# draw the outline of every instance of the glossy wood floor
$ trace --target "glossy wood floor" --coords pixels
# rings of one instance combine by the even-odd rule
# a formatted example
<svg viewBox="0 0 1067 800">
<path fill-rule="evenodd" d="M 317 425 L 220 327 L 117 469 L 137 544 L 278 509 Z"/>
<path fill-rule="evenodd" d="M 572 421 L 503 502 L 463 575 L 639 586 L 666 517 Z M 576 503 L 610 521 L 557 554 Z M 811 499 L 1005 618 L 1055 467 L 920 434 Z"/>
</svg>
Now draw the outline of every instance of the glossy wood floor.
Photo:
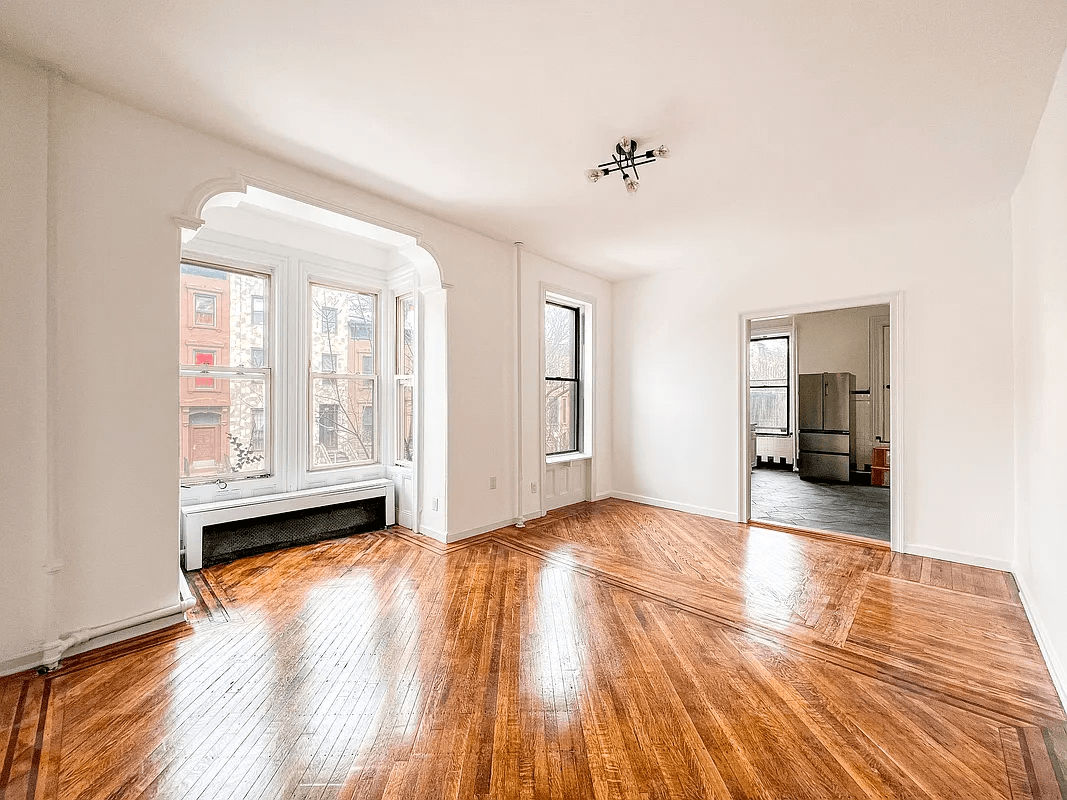
<svg viewBox="0 0 1067 800">
<path fill-rule="evenodd" d="M 0 680 L 0 798 L 19 798 L 645 798 L 1061 798 L 1067 761 L 1065 718 L 1018 600 L 1011 575 L 728 523 L 617 501 L 566 508 L 520 531 L 509 528 L 446 549 L 399 529 L 250 558 L 193 575 L 200 602 L 189 624 L 71 659 L 47 678 L 27 673 Z"/>
</svg>

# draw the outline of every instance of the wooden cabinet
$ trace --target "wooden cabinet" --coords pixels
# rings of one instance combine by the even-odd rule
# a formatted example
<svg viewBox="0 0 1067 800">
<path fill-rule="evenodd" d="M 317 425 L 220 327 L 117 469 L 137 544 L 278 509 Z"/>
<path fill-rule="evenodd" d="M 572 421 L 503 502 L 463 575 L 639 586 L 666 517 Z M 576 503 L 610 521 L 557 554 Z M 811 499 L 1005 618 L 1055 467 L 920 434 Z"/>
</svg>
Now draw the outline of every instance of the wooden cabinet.
<svg viewBox="0 0 1067 800">
<path fill-rule="evenodd" d="M 890 486 L 890 450 L 888 445 L 875 445 L 872 451 L 872 476 L 871 483 L 875 486 L 882 486 L 886 487 Z"/>
</svg>

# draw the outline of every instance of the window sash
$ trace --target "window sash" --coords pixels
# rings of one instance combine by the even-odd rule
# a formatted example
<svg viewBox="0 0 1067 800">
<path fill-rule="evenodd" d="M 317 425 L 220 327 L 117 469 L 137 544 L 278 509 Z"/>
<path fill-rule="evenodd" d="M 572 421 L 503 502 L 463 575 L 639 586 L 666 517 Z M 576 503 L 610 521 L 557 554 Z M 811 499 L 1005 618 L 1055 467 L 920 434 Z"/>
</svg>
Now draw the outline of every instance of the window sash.
<svg viewBox="0 0 1067 800">
<path fill-rule="evenodd" d="M 582 335 L 582 316 L 580 308 L 551 300 L 546 300 L 544 304 L 558 307 L 572 312 L 573 336 L 573 377 L 545 375 L 546 389 L 543 404 L 546 421 L 545 425 L 546 441 L 546 456 L 563 455 L 582 452 L 583 446 L 583 401 L 582 350 L 583 346 Z M 572 420 L 574 448 L 562 450 L 548 450 L 547 441 L 548 428 L 547 411 L 547 390 L 548 382 L 564 382 L 573 384 L 573 407 Z M 546 336 L 543 330 L 542 337 Z"/>
<path fill-rule="evenodd" d="M 751 337 L 750 344 L 755 341 L 776 340 L 784 340 L 786 344 L 785 353 L 785 378 L 755 379 L 749 378 L 749 399 L 750 419 L 756 425 L 755 432 L 760 435 L 781 436 L 789 436 L 792 432 L 791 384 L 792 380 L 792 368 L 791 335 L 782 333 L 771 334 Z M 759 425 L 751 418 L 753 397 L 755 392 L 769 389 L 777 389 L 784 390 L 785 396 L 785 427 L 774 427 Z"/>
<path fill-rule="evenodd" d="M 372 465 L 381 463 L 379 440 L 380 415 L 379 384 L 377 375 L 310 372 L 307 390 L 308 454 L 307 471 L 316 472 Z M 322 464 L 315 464 L 316 438 L 315 434 L 318 424 L 315 402 L 315 391 L 316 381 L 328 381 L 372 384 L 369 408 L 373 408 L 372 438 L 370 442 L 371 454 L 369 458 Z M 362 417 L 357 422 L 362 423 Z M 338 406 L 343 405 L 337 401 Z"/>
<path fill-rule="evenodd" d="M 403 458 L 405 433 L 404 402 L 405 388 L 410 389 L 412 397 L 412 421 L 414 422 L 415 409 L 414 404 L 414 381 L 412 375 L 396 375 L 394 383 L 395 429 L 394 451 L 395 455 L 394 461 L 397 465 L 410 467 L 413 463 L 412 459 Z M 414 450 L 414 424 L 412 434 L 412 454 Z"/>
</svg>

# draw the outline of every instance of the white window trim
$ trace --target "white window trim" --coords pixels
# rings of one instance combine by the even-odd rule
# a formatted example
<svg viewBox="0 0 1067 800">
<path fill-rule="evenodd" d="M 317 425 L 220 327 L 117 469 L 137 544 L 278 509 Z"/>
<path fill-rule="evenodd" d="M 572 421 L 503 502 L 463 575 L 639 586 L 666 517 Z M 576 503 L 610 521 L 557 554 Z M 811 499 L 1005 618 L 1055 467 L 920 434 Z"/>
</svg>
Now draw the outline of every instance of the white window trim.
<svg viewBox="0 0 1067 800">
<path fill-rule="evenodd" d="M 389 461 L 394 468 L 411 472 L 414 460 L 405 460 L 398 457 L 401 450 L 401 433 L 400 422 L 402 417 L 400 408 L 401 386 L 410 385 L 412 389 L 413 415 L 417 416 L 415 377 L 418 360 L 417 346 L 418 342 L 418 317 L 417 292 L 412 285 L 410 290 L 405 291 L 401 288 L 392 292 L 393 321 L 389 351 L 393 355 L 388 369 L 392 372 L 393 398 L 393 413 L 392 430 L 390 435 L 392 448 Z M 400 350 L 401 344 L 397 337 L 401 329 L 400 316 L 400 301 L 409 297 L 411 298 L 415 322 L 412 345 L 413 357 L 413 371 L 409 373 L 399 373 L 397 369 L 400 359 Z M 415 427 L 413 423 L 413 450 L 415 443 Z"/>
<path fill-rule="evenodd" d="M 380 373 L 383 350 L 381 325 L 385 288 L 352 282 L 351 278 L 319 277 L 317 272 L 309 272 L 303 284 L 305 323 L 303 330 L 304 363 L 308 365 L 304 382 L 304 404 L 301 415 L 303 434 L 303 469 L 309 486 L 315 486 L 316 476 L 323 474 L 358 474 L 359 470 L 383 468 L 384 463 L 381 440 L 382 400 Z M 339 465 L 314 466 L 312 456 L 312 429 L 316 424 L 311 415 L 311 395 L 313 383 L 316 379 L 355 380 L 370 380 L 373 386 L 372 395 L 374 414 L 373 443 L 374 459 Z M 315 324 L 311 309 L 312 285 L 340 291 L 370 295 L 374 297 L 375 316 L 372 331 L 372 353 L 377 370 L 370 374 L 313 371 L 311 342 Z M 343 331 L 337 314 L 335 335 L 350 336 L 346 326 Z M 354 477 L 349 480 L 363 479 Z"/>
<path fill-rule="evenodd" d="M 538 317 L 539 363 L 538 374 L 539 442 L 538 446 L 541 457 L 540 491 L 541 515 L 545 513 L 544 485 L 548 465 L 585 460 L 589 461 L 588 497 L 596 498 L 596 377 L 597 373 L 596 354 L 596 299 L 589 295 L 573 291 L 568 288 L 541 282 Z M 545 454 L 545 435 L 547 424 L 544 396 L 545 365 L 546 361 L 544 336 L 545 324 L 545 305 L 550 301 L 579 308 L 582 341 L 581 394 L 583 428 L 580 451 L 552 456 Z"/>
<path fill-rule="evenodd" d="M 308 429 L 302 421 L 308 418 L 308 364 L 310 341 L 307 332 L 309 298 L 308 283 L 313 281 L 377 295 L 376 319 L 378 324 L 374 355 L 376 365 L 385 365 L 386 342 L 381 323 L 384 303 L 392 301 L 396 294 L 413 293 L 416 301 L 416 343 L 418 338 L 420 298 L 414 269 L 406 269 L 390 273 L 369 266 L 215 231 L 200 236 L 183 246 L 181 260 L 270 276 L 270 290 L 265 299 L 269 338 L 265 343 L 265 362 L 273 371 L 270 397 L 266 405 L 271 430 L 270 459 L 273 470 L 271 476 L 224 479 L 225 490 L 211 482 L 191 484 L 182 480 L 181 505 L 293 492 L 324 486 L 386 477 L 392 449 L 384 447 L 391 436 L 382 437 L 382 431 L 392 426 L 392 398 L 383 397 L 383 367 L 378 368 L 375 433 L 378 461 L 363 465 L 315 470 L 308 470 Z M 414 389 L 418 409 L 418 363 L 417 359 Z M 418 457 L 418 419 L 416 415 L 416 461 Z M 406 469 L 415 474 L 415 468 L 396 466 L 389 469 Z"/>
<path fill-rule="evenodd" d="M 179 388 L 181 380 L 210 374 L 217 379 L 240 377 L 246 374 L 265 374 L 267 383 L 264 401 L 270 423 L 268 427 L 270 447 L 264 449 L 267 474 L 259 474 L 206 477 L 179 476 L 181 502 L 203 502 L 200 498 L 217 497 L 221 486 L 228 488 L 231 483 L 257 491 L 274 485 L 280 464 L 277 456 L 279 451 L 277 423 L 279 419 L 276 409 L 278 375 L 273 362 L 274 354 L 277 350 L 277 310 L 275 300 L 278 261 L 269 259 L 247 259 L 201 251 L 196 248 L 183 248 L 178 267 L 185 263 L 211 268 L 215 268 L 267 278 L 267 290 L 263 296 L 270 317 L 269 336 L 264 342 L 264 368 L 199 365 L 183 365 L 179 354 Z M 219 330 L 219 293 L 193 287 L 194 303 L 196 294 L 216 294 L 215 327 L 192 325 L 193 328 Z M 192 348 L 194 352 L 214 349 L 206 346 Z"/>
</svg>

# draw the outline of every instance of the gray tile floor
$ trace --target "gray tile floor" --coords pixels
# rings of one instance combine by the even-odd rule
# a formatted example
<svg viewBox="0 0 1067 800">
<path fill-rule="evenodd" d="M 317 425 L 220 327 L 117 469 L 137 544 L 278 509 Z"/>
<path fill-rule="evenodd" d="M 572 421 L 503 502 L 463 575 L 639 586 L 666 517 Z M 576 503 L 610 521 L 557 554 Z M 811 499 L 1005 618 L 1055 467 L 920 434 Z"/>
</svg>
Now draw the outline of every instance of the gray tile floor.
<svg viewBox="0 0 1067 800">
<path fill-rule="evenodd" d="M 886 541 L 890 541 L 890 490 L 886 487 L 862 486 L 806 481 L 790 470 L 758 468 L 752 471 L 751 518 L 787 525 L 853 534 Z"/>
</svg>

